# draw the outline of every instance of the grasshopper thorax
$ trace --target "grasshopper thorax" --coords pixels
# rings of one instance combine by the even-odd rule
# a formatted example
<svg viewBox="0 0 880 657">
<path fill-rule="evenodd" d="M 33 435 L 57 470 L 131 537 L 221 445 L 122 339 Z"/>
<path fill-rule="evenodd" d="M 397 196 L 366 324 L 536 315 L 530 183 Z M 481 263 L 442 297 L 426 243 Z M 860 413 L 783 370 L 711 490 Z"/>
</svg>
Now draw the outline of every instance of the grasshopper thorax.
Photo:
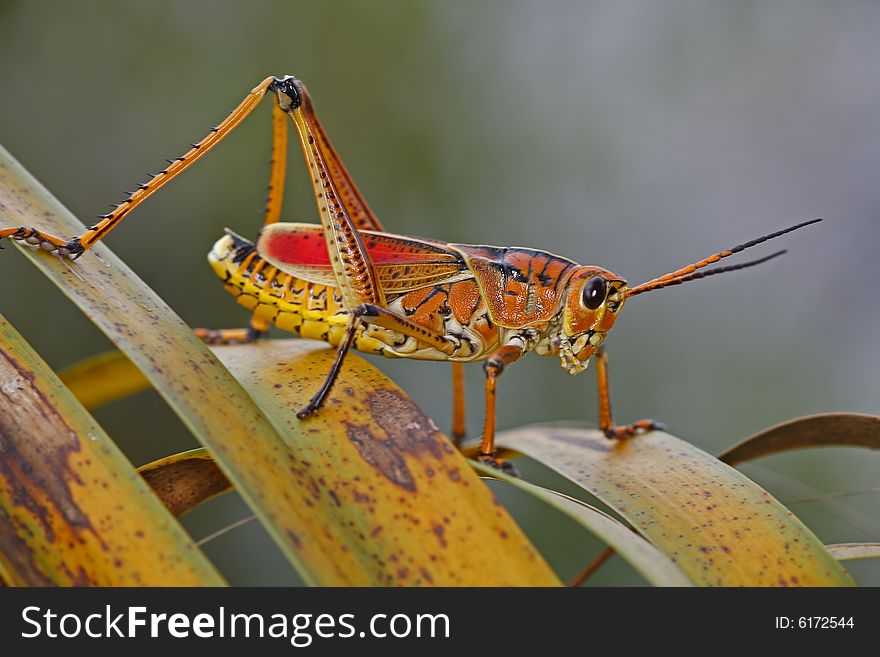
<svg viewBox="0 0 880 657">
<path fill-rule="evenodd" d="M 559 326 L 558 341 L 561 366 L 573 375 L 585 370 L 591 357 L 603 342 L 607 333 L 613 326 L 618 314 L 626 299 L 627 283 L 615 274 L 596 266 L 584 266 L 577 269 L 568 281 Z"/>
</svg>

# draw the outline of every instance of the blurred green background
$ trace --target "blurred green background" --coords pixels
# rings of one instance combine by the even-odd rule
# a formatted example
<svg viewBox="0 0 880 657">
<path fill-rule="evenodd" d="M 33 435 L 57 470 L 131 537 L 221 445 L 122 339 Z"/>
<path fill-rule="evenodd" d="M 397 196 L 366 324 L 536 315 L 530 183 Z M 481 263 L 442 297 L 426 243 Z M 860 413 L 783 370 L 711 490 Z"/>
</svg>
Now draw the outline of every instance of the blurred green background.
<svg viewBox="0 0 880 657">
<path fill-rule="evenodd" d="M 266 75 L 295 74 L 309 85 L 322 119 L 365 195 L 389 230 L 458 242 L 532 246 L 609 268 L 634 284 L 750 238 L 820 215 L 827 221 L 783 239 L 789 255 L 759 268 L 646 295 L 628 305 L 608 342 L 616 419 L 657 417 L 676 434 L 714 452 L 763 428 L 800 415 L 839 410 L 880 413 L 880 296 L 877 292 L 880 197 L 880 4 L 869 0 L 708 3 L 681 1 L 354 1 L 4 1 L 0 1 L 0 141 L 85 222 L 202 136 Z M 247 319 L 206 265 L 205 254 L 226 225 L 248 236 L 257 230 L 269 170 L 269 103 L 200 164 L 140 209 L 107 242 L 193 326 L 237 326 Z M 879 540 L 877 453 L 826 449 L 764 459 L 742 469 L 795 509 L 825 542 Z M 0 309 L 53 366 L 61 367 L 110 346 L 103 336 L 13 249 L 0 257 Z M 499 427 L 554 420 L 596 421 L 593 373 L 571 379 L 554 360 L 533 356 L 512 368 L 500 386 Z M 137 465 L 195 443 L 157 396 L 146 394 L 99 411 L 97 416 Z M 507 490 L 497 491 L 562 576 L 571 576 L 603 547 L 550 510 Z M 298 580 L 255 522 L 211 542 L 206 548 L 233 583 L 288 584 Z M 447 365 L 376 361 L 444 428 L 448 428 L 450 385 Z M 227 495 L 185 519 L 196 538 L 248 514 L 241 502 Z M 294 152 L 283 214 L 287 220 L 317 220 L 303 168 Z M 591 579 L 592 584 L 638 584 L 643 580 L 617 558 Z M 482 401 L 480 367 L 468 367 L 471 435 L 478 435 Z M 847 564 L 860 583 L 880 585 L 880 566 L 870 560 Z M 526 463 L 524 474 L 554 486 L 559 482 Z M 857 494 L 811 502 L 801 500 L 843 491 Z"/>
</svg>

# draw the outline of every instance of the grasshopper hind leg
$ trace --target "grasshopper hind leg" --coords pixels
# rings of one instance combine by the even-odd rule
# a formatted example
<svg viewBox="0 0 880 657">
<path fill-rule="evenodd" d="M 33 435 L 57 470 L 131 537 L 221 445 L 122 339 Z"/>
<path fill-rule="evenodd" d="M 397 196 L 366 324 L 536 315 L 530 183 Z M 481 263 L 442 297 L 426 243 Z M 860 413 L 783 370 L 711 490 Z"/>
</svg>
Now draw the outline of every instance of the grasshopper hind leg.
<svg viewBox="0 0 880 657">
<path fill-rule="evenodd" d="M 253 88 L 229 116 L 211 130 L 201 141 L 190 144 L 190 148 L 181 156 L 173 160 L 168 160 L 168 166 L 157 173 L 151 173 L 149 180 L 127 193 L 127 198 L 120 203 L 114 204 L 111 212 L 98 216 L 99 221 L 79 235 L 70 239 L 61 238 L 31 227 L 0 227 L 0 242 L 5 238 L 21 241 L 61 257 L 75 259 L 100 241 L 144 201 L 199 160 L 230 133 L 257 107 L 268 92 L 277 93 L 292 88 L 290 78 L 268 77 Z M 273 159 L 269 193 L 265 215 L 265 223 L 277 221 L 280 215 L 282 186 L 285 170 L 287 124 L 284 110 L 276 108 L 273 120 Z"/>
</svg>

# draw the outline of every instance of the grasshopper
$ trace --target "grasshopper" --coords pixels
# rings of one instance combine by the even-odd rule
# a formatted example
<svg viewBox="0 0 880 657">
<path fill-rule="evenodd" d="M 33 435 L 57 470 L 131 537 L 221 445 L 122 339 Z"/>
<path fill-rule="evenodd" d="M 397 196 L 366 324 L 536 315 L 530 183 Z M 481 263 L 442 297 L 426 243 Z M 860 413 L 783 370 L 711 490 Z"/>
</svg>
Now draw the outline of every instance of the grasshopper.
<svg viewBox="0 0 880 657">
<path fill-rule="evenodd" d="M 8 237 L 65 258 L 75 259 L 103 238 L 140 204 L 200 159 L 232 131 L 269 95 L 274 96 L 271 173 L 263 227 L 254 243 L 227 230 L 209 252 L 209 263 L 238 302 L 252 313 L 247 329 L 195 329 L 209 343 L 248 342 L 261 336 L 272 326 L 337 346 L 337 356 L 322 386 L 297 415 L 302 421 L 322 407 L 350 349 L 389 357 L 451 362 L 453 366 L 453 436 L 459 444 L 464 434 L 463 363 L 482 362 L 485 375 L 485 418 L 478 459 L 495 467 L 512 468 L 495 457 L 495 405 L 497 381 L 506 367 L 529 352 L 559 357 L 562 368 L 572 375 L 582 372 L 595 355 L 598 387 L 600 429 L 611 439 L 621 439 L 664 427 L 654 420 L 641 420 L 625 426 L 613 424 L 606 354 L 602 345 L 627 300 L 642 293 L 725 272 L 754 266 L 784 253 L 780 251 L 755 261 L 703 270 L 729 256 L 817 221 L 807 221 L 715 254 L 634 287 L 605 268 L 582 264 L 537 249 L 449 243 L 387 233 L 369 208 L 318 119 L 305 86 L 292 76 L 266 78 L 208 135 L 142 185 L 83 234 L 67 240 L 27 226 L 0 229 L 0 239 Z M 290 121 L 294 125 L 316 197 L 321 224 L 280 223 Z"/>
</svg>

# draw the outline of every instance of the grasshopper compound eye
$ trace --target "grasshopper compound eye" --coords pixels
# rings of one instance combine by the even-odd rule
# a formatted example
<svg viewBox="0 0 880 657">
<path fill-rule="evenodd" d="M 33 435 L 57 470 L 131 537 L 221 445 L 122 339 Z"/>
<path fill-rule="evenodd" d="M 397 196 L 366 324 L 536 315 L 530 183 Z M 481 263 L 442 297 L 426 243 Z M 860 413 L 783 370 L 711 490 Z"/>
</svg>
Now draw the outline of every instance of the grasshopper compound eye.
<svg viewBox="0 0 880 657">
<path fill-rule="evenodd" d="M 582 300 L 585 307 L 591 310 L 599 308 L 606 298 L 607 288 L 606 280 L 600 276 L 596 276 L 588 280 L 583 289 Z"/>
</svg>

